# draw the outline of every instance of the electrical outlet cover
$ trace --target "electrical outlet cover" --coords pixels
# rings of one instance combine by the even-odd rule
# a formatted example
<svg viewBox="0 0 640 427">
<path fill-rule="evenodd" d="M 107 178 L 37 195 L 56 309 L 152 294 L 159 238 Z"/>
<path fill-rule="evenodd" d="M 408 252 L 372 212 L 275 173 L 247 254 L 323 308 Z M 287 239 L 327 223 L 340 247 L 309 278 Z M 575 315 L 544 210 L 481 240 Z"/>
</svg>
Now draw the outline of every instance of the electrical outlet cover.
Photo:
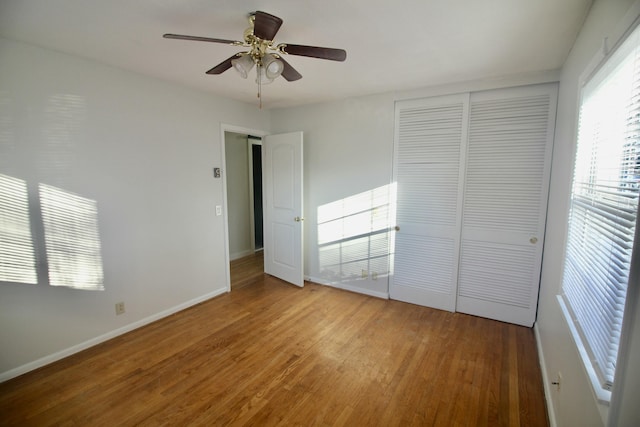
<svg viewBox="0 0 640 427">
<path fill-rule="evenodd" d="M 119 315 L 124 313 L 125 311 L 125 307 L 124 302 L 120 302 L 115 304 L 115 309 L 116 315 Z"/>
</svg>

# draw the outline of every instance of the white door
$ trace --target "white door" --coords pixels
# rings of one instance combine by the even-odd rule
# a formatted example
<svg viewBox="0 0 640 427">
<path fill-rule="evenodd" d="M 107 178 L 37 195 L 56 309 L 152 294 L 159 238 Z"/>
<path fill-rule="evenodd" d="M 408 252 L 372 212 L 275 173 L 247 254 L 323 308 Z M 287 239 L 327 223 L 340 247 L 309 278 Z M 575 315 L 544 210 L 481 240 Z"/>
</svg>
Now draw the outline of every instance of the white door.
<svg viewBox="0 0 640 427">
<path fill-rule="evenodd" d="M 264 266 L 265 272 L 295 285 L 302 287 L 304 283 L 303 276 L 303 138 L 302 131 L 291 133 L 265 136 L 263 140 L 263 182 L 264 204 Z"/>
<path fill-rule="evenodd" d="M 396 126 L 394 162 L 394 180 L 397 184 L 396 231 L 394 238 L 393 267 L 389 285 L 390 298 L 449 311 L 455 311 L 456 299 L 463 176 L 462 168 L 467 126 L 468 94 L 464 94 L 396 103 Z"/>
<path fill-rule="evenodd" d="M 457 311 L 527 326 L 533 326 L 536 315 L 547 204 L 551 157 L 556 109 L 557 86 L 553 84 L 475 93 L 471 93 L 469 131 L 458 284 Z"/>
</svg>

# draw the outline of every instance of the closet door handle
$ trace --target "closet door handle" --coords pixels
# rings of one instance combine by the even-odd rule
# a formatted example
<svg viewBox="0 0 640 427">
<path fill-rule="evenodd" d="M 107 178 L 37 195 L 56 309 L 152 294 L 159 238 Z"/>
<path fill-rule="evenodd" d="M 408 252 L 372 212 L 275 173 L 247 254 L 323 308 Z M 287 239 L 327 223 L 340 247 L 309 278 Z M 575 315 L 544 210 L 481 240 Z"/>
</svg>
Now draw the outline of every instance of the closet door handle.
<svg viewBox="0 0 640 427">
<path fill-rule="evenodd" d="M 530 241 L 531 244 L 536 244 L 538 240 L 537 237 L 531 237 L 529 241 Z"/>
<path fill-rule="evenodd" d="M 395 231 L 400 231 L 400 227 L 397 225 L 394 227 Z"/>
</svg>

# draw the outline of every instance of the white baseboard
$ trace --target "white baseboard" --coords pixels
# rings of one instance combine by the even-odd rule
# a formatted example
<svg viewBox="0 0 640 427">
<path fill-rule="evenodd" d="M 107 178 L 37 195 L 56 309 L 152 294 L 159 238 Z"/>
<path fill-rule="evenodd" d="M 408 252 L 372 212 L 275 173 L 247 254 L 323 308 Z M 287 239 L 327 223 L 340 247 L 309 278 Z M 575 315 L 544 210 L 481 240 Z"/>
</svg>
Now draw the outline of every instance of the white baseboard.
<svg viewBox="0 0 640 427">
<path fill-rule="evenodd" d="M 234 260 L 242 258 L 253 254 L 255 252 L 249 249 L 248 250 L 237 252 L 230 254 L 230 261 L 234 261 Z"/>
<path fill-rule="evenodd" d="M 546 364 L 541 343 L 541 340 L 538 327 L 536 322 L 533 327 L 538 353 L 540 366 L 542 375 L 542 379 L 547 408 L 548 416 L 550 427 L 557 427 L 557 422 L 555 416 L 555 411 L 552 400 L 551 395 L 552 391 L 550 388 L 551 380 L 548 375 Z"/>
<path fill-rule="evenodd" d="M 336 288 L 375 297 L 385 299 L 389 299 L 389 292 L 384 292 L 374 291 L 363 288 L 352 286 L 342 284 L 334 282 L 329 282 L 325 280 L 316 277 L 306 276 L 305 280 L 318 284 Z"/>
<path fill-rule="evenodd" d="M 68 348 L 57 352 L 0 374 L 0 383 L 11 379 L 36 369 L 47 365 L 84 350 L 111 339 L 151 323 L 202 302 L 220 295 L 227 292 L 227 288 L 223 288 L 196 298 L 150 316 L 122 327 Z"/>
</svg>

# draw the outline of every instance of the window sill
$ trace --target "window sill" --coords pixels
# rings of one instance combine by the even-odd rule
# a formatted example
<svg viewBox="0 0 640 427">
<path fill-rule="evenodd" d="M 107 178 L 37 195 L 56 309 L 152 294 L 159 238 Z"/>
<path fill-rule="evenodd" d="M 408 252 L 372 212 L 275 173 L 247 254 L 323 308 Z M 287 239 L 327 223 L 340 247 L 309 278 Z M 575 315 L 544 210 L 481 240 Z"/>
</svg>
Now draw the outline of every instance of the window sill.
<svg viewBox="0 0 640 427">
<path fill-rule="evenodd" d="M 588 376 L 595 396 L 599 404 L 609 407 L 611 398 L 611 392 L 602 388 L 599 381 L 590 359 L 580 337 L 570 313 L 563 300 L 561 295 L 558 295 L 557 298 L 563 314 L 583 363 L 582 363 Z"/>
</svg>

